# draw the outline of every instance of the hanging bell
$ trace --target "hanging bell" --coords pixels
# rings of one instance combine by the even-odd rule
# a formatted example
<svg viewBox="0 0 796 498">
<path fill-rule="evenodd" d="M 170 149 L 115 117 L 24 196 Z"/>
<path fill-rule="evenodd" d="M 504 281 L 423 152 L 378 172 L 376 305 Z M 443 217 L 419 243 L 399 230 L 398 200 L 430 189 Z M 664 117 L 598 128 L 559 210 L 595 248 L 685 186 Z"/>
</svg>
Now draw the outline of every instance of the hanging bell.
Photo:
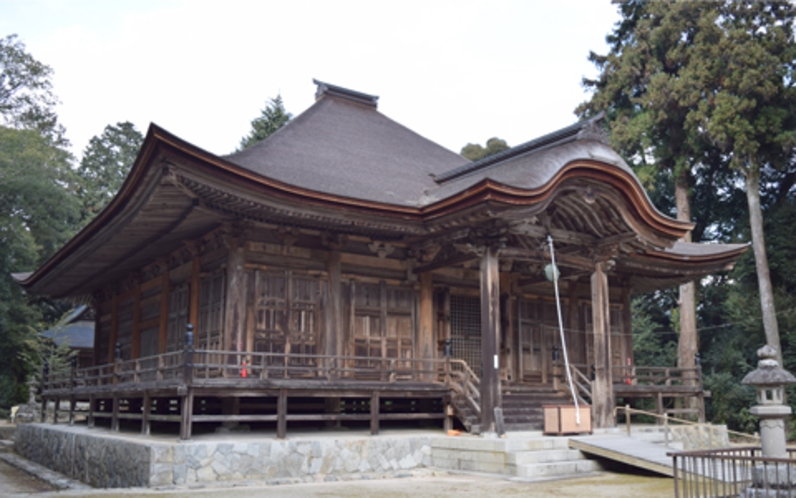
<svg viewBox="0 0 796 498">
<path fill-rule="evenodd" d="M 544 269 L 544 273 L 547 280 L 551 282 L 560 278 L 560 273 L 557 267 L 552 264 L 547 264 Z"/>
</svg>

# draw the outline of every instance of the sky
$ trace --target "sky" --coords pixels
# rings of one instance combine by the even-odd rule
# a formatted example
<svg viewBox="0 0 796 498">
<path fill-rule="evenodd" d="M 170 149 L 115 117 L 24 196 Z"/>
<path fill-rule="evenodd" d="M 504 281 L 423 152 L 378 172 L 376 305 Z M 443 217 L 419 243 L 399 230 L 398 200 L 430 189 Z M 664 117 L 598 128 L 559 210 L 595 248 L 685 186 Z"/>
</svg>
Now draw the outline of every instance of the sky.
<svg viewBox="0 0 796 498">
<path fill-rule="evenodd" d="M 607 53 L 606 36 L 620 16 L 609 0 L 403 0 L 399 1 L 235 0 L 0 0 L 0 37 L 16 33 L 32 56 L 54 69 L 53 90 L 62 102 L 57 111 L 78 158 L 92 137 L 101 134 L 106 125 L 130 120 L 143 134 L 153 122 L 185 140 L 218 155 L 233 152 L 269 99 L 281 93 L 286 109 L 296 116 L 314 103 L 313 78 L 380 97 L 379 111 L 456 153 L 467 143 L 483 143 L 496 136 L 514 146 L 575 122 L 574 108 L 588 98 L 580 82 L 598 73 L 587 59 L 589 52 Z"/>
</svg>

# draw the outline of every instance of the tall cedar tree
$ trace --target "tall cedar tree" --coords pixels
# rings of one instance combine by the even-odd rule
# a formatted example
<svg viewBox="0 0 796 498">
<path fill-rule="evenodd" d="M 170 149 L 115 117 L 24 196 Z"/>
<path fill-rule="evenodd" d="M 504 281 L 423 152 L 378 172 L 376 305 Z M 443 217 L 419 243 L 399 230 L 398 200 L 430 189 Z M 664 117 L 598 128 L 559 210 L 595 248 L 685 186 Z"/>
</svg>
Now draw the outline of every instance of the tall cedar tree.
<svg viewBox="0 0 796 498">
<path fill-rule="evenodd" d="M 745 1 L 725 1 L 718 5 L 714 23 L 704 26 L 710 43 L 703 43 L 696 47 L 701 66 L 695 78 L 701 91 L 699 103 L 689 116 L 687 126 L 691 129 L 703 133 L 724 156 L 730 168 L 741 173 L 744 177 L 763 322 L 767 343 L 781 353 L 777 316 L 766 251 L 761 204 L 761 173 L 764 169 L 783 170 L 792 169 L 796 142 L 796 89 L 793 84 L 796 73 L 796 44 L 794 40 L 794 22 L 796 18 L 796 7 L 787 1 Z"/>
<path fill-rule="evenodd" d="M 292 114 L 286 111 L 280 94 L 271 100 L 261 112 L 261 116 L 252 120 L 251 125 L 252 128 L 249 134 L 241 139 L 240 145 L 238 151 L 245 149 L 265 139 L 277 131 L 292 119 Z"/>
<path fill-rule="evenodd" d="M 76 172 L 79 179 L 75 190 L 82 204 L 81 215 L 81 224 L 85 225 L 103 209 L 117 193 L 127 176 L 137 156 L 144 139 L 143 135 L 129 122 L 122 122 L 115 125 L 108 125 L 101 134 L 92 138 L 84 151 L 80 165 Z"/>
<path fill-rule="evenodd" d="M 664 1 L 659 2 L 627 1 L 619 7 L 622 18 L 606 38 L 611 48 L 607 56 L 591 53 L 589 58 L 601 72 L 597 80 L 584 79 L 584 86 L 594 92 L 590 101 L 581 105 L 575 112 L 582 116 L 606 111 L 610 128 L 612 144 L 633 163 L 642 181 L 650 188 L 664 175 L 673 178 L 677 219 L 691 222 L 690 191 L 694 182 L 693 170 L 710 151 L 703 136 L 686 127 L 688 117 L 700 100 L 699 92 L 694 91 L 694 68 L 700 64 L 695 59 L 695 47 L 704 41 L 699 26 L 715 17 L 707 3 Z M 680 335 L 678 347 L 678 363 L 684 367 L 693 367 L 698 347 L 694 281 L 680 285 Z M 684 240 L 692 241 L 690 232 Z"/>
</svg>

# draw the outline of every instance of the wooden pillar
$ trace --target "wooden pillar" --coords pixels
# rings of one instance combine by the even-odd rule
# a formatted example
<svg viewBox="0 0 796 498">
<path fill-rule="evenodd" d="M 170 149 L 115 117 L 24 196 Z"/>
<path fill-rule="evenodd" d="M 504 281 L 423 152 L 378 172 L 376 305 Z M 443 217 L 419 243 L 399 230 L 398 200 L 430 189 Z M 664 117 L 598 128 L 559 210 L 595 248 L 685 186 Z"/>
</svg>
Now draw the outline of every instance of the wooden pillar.
<svg viewBox="0 0 796 498">
<path fill-rule="evenodd" d="M 433 277 L 431 272 L 426 272 L 419 275 L 419 285 L 418 327 L 417 348 L 416 357 L 420 359 L 435 359 L 436 345 L 434 339 L 433 293 Z M 424 362 L 420 364 L 423 371 L 427 371 L 420 378 L 425 381 L 433 381 L 436 376 L 432 371 L 434 367 L 434 362 Z"/>
<path fill-rule="evenodd" d="M 494 409 L 501 405 L 499 370 L 499 363 L 500 311 L 499 286 L 499 265 L 497 253 L 497 248 L 486 247 L 480 262 L 481 327 L 482 366 L 480 388 L 481 422 L 481 433 L 489 432 L 496 432 Z"/>
<path fill-rule="evenodd" d="M 137 283 L 133 292 L 133 313 L 132 334 L 131 355 L 131 359 L 138 359 L 140 356 L 140 329 L 141 307 L 141 287 L 140 283 Z"/>
<path fill-rule="evenodd" d="M 120 403 L 120 399 L 118 395 L 114 395 L 112 402 L 112 412 L 111 427 L 111 431 L 118 432 L 119 430 L 119 419 Z"/>
<path fill-rule="evenodd" d="M 96 404 L 95 395 L 91 394 L 89 397 L 89 410 L 87 422 L 87 428 L 95 428 L 95 420 L 94 413 L 96 408 Z"/>
<path fill-rule="evenodd" d="M 192 259 L 192 265 L 190 285 L 189 323 L 194 325 L 197 336 L 202 335 L 206 335 L 206 331 L 202 331 L 198 329 L 199 323 L 200 283 L 200 273 L 201 267 L 200 256 L 195 253 Z"/>
<path fill-rule="evenodd" d="M 114 355 L 115 349 L 115 343 L 117 342 L 118 332 L 118 318 L 119 296 L 115 294 L 112 299 L 111 324 L 111 328 L 109 338 L 109 342 L 107 363 L 112 363 L 115 359 Z"/>
<path fill-rule="evenodd" d="M 329 286 L 328 293 L 329 297 L 328 306 L 328 316 L 324 349 L 326 355 L 333 356 L 341 355 L 344 350 L 342 342 L 344 334 L 342 332 L 342 304 L 340 292 L 342 283 L 341 270 L 341 255 L 339 251 L 333 250 L 328 252 L 327 269 L 329 281 Z"/>
<path fill-rule="evenodd" d="M 286 427 L 287 405 L 287 389 L 280 389 L 279 391 L 277 403 L 277 438 L 282 439 L 286 438 Z"/>
<path fill-rule="evenodd" d="M 609 291 L 605 262 L 598 262 L 595 266 L 595 272 L 591 275 L 592 313 L 594 344 L 595 378 L 592 384 L 593 415 L 596 428 L 615 427 L 613 409 L 615 404 L 613 392 L 610 347 L 610 328 Z"/>
<path fill-rule="evenodd" d="M 150 419 L 151 405 L 151 397 L 148 391 L 145 391 L 144 394 L 142 410 L 142 416 L 141 435 L 149 435 L 151 427 Z"/>
<path fill-rule="evenodd" d="M 226 351 L 238 351 L 243 349 L 245 313 L 245 277 L 244 268 L 245 256 L 244 239 L 237 237 L 228 237 L 227 242 L 228 250 L 227 279 L 225 311 L 224 343 Z"/>
<path fill-rule="evenodd" d="M 193 389 L 194 388 L 188 387 L 186 395 L 181 397 L 181 411 L 180 434 L 180 438 L 183 440 L 187 440 L 191 438 L 192 434 L 192 417 L 194 396 Z"/>
<path fill-rule="evenodd" d="M 159 326 L 159 338 L 158 349 L 160 354 L 166 353 L 168 348 L 167 338 L 168 332 L 169 296 L 170 292 L 170 282 L 168 269 L 164 269 L 161 279 Z M 176 331 L 179 333 L 182 331 Z"/>
<path fill-rule="evenodd" d="M 628 357 L 632 365 L 636 365 L 633 353 L 632 318 L 632 301 L 629 283 L 625 282 L 625 286 L 622 290 L 621 330 L 622 336 L 621 340 L 624 353 L 622 360 L 626 365 Z"/>
<path fill-rule="evenodd" d="M 371 435 L 378 435 L 379 431 L 379 413 L 380 397 L 378 392 L 374 391 L 372 394 L 370 404 L 371 419 L 370 420 L 370 429 Z"/>
</svg>

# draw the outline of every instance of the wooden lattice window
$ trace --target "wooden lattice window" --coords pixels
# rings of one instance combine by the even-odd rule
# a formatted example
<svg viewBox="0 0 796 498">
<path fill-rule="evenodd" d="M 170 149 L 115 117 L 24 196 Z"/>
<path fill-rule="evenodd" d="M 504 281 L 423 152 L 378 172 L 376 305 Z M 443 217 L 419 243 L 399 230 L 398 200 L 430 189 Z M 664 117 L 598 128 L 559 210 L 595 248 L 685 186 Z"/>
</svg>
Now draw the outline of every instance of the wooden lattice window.
<svg viewBox="0 0 796 498">
<path fill-rule="evenodd" d="M 317 354 L 322 281 L 315 277 L 295 273 L 291 270 L 275 272 L 256 270 L 249 277 L 250 285 L 253 278 L 254 336 L 254 350 L 258 352 L 310 355 Z M 293 357 L 288 363 L 298 365 L 310 365 L 314 363 L 314 358 L 302 357 Z M 283 358 L 275 357 L 270 360 L 272 364 L 284 362 Z"/>
<path fill-rule="evenodd" d="M 377 284 L 351 282 L 353 330 L 352 334 L 353 352 L 355 356 L 376 359 L 386 358 L 393 359 L 409 359 L 413 358 L 415 330 L 415 293 L 413 288 L 392 285 L 388 285 L 384 282 Z M 366 361 L 364 365 L 375 367 L 383 366 L 380 361 Z"/>
<path fill-rule="evenodd" d="M 452 353 L 454 358 L 464 360 L 473 371 L 480 377 L 482 358 L 480 297 L 457 295 L 450 295 L 450 302 Z"/>
<path fill-rule="evenodd" d="M 204 276 L 200 280 L 198 326 L 196 330 L 196 348 L 202 350 L 223 350 L 223 327 L 225 291 L 225 273 L 223 269 Z"/>
</svg>

